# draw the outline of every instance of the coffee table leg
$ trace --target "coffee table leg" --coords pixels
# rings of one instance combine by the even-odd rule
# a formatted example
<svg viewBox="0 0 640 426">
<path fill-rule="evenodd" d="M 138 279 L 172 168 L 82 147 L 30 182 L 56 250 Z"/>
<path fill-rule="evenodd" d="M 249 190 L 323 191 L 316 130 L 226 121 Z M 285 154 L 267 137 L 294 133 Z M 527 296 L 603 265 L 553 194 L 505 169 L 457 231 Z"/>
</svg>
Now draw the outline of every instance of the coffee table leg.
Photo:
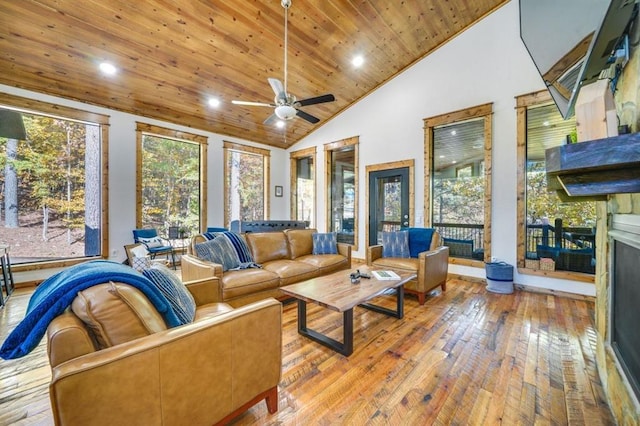
<svg viewBox="0 0 640 426">
<path fill-rule="evenodd" d="M 353 308 L 343 312 L 343 342 L 340 342 L 314 330 L 307 327 L 306 302 L 302 300 L 298 299 L 298 333 L 343 355 L 348 356 L 353 353 Z"/>
<path fill-rule="evenodd" d="M 369 303 L 363 303 L 358 306 L 399 319 L 402 319 L 404 314 L 404 286 L 402 285 L 395 289 L 396 291 L 396 297 L 397 303 L 395 311 L 384 307 Z"/>
</svg>

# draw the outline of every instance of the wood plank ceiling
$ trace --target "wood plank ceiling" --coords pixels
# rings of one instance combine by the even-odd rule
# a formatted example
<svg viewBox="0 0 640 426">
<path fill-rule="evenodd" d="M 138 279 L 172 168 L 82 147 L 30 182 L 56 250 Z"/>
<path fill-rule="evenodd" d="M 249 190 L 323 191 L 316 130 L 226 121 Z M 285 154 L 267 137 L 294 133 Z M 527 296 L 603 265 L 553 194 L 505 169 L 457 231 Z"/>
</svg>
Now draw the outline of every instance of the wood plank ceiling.
<svg viewBox="0 0 640 426">
<path fill-rule="evenodd" d="M 3 0 L 0 9 L 0 83 L 105 107 L 282 148 L 287 148 L 346 108 L 506 2 L 508 0 L 293 0 L 289 13 L 288 92 L 302 99 L 333 92 L 336 102 L 305 106 L 303 110 L 322 120 L 314 125 L 300 118 L 288 121 L 285 131 L 262 123 L 273 111 L 267 107 L 231 105 L 233 99 L 272 103 L 275 96 L 267 81 L 268 76 L 284 80 L 284 10 L 279 0 L 198 0 L 180 1 L 158 0 L 133 1 L 129 0 Z M 119 68 L 118 74 L 110 77 L 99 74 L 98 63 L 109 60 Z M 359 54 L 364 56 L 365 64 L 356 70 L 351 64 L 352 58 Z M 218 109 L 207 106 L 210 96 L 222 101 Z"/>
</svg>

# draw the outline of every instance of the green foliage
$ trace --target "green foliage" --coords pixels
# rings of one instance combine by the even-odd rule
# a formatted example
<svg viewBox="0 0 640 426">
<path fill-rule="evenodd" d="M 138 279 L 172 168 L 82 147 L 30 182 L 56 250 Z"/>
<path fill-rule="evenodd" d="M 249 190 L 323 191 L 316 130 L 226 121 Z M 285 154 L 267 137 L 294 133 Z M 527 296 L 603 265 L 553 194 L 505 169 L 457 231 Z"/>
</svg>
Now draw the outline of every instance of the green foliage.
<svg viewBox="0 0 640 426">
<path fill-rule="evenodd" d="M 437 223 L 470 224 L 484 224 L 484 184 L 485 180 L 484 176 L 469 177 L 438 179 L 434 180 L 433 221 Z"/>
<path fill-rule="evenodd" d="M 143 226 L 156 228 L 159 233 L 166 235 L 169 226 L 179 225 L 186 230 L 187 234 L 194 233 L 200 229 L 200 144 L 148 135 L 144 135 L 142 155 L 142 218 Z"/>
</svg>

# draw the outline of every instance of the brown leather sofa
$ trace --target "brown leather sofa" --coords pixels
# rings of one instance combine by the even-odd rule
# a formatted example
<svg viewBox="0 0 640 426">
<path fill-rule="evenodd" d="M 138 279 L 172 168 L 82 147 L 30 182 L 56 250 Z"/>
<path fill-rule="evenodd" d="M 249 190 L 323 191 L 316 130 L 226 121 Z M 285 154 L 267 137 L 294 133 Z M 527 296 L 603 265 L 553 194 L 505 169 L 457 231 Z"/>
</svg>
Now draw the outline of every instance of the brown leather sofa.
<svg viewBox="0 0 640 426">
<path fill-rule="evenodd" d="M 369 246 L 367 249 L 367 265 L 381 268 L 388 268 L 412 272 L 417 274 L 417 278 L 409 282 L 404 287 L 405 291 L 417 295 L 420 306 L 424 304 L 426 295 L 434 289 L 439 286 L 445 291 L 448 272 L 448 266 L 449 248 L 446 246 L 442 246 L 442 240 L 439 234 L 435 230 L 434 232 L 429 250 L 419 253 L 418 258 L 382 257 L 383 249 L 382 245 Z"/>
<path fill-rule="evenodd" d="M 223 271 L 222 265 L 201 259 L 195 256 L 194 245 L 206 240 L 201 235 L 193 237 L 190 253 L 183 256 L 181 262 L 182 276 L 184 281 L 214 277 L 216 284 L 216 301 L 228 303 L 233 306 L 239 306 L 269 297 L 283 299 L 287 297 L 280 291 L 280 287 L 345 269 L 351 268 L 351 245 L 337 243 L 338 254 L 328 254 L 316 255 L 312 254 L 313 249 L 312 234 L 318 232 L 314 229 L 288 229 L 283 231 L 242 234 L 253 257 L 255 263 L 261 264 L 262 268 Z"/>
<path fill-rule="evenodd" d="M 276 413 L 278 404 L 277 385 L 280 379 L 282 350 L 282 304 L 274 299 L 268 299 L 236 309 L 215 301 L 215 287 L 211 279 L 186 284 L 197 304 L 195 322 L 167 330 L 162 318 L 143 294 L 132 286 L 120 283 L 100 284 L 80 292 L 69 309 L 51 323 L 47 331 L 49 356 L 52 372 L 50 395 L 55 423 L 60 425 L 203 425 L 225 423 L 265 398 L 269 413 Z"/>
</svg>

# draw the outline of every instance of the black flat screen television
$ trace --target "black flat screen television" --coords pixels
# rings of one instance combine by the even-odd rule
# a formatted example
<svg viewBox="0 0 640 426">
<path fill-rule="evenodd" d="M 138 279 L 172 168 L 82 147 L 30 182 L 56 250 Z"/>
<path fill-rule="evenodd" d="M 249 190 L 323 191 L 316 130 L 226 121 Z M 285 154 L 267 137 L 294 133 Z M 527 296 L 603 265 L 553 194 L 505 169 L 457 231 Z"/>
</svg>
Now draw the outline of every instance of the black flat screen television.
<svg viewBox="0 0 640 426">
<path fill-rule="evenodd" d="M 523 42 L 564 119 L 573 116 L 575 102 L 581 86 L 591 83 L 598 79 L 602 70 L 606 68 L 608 60 L 618 44 L 633 15 L 635 0 L 520 0 L 520 36 Z"/>
</svg>

